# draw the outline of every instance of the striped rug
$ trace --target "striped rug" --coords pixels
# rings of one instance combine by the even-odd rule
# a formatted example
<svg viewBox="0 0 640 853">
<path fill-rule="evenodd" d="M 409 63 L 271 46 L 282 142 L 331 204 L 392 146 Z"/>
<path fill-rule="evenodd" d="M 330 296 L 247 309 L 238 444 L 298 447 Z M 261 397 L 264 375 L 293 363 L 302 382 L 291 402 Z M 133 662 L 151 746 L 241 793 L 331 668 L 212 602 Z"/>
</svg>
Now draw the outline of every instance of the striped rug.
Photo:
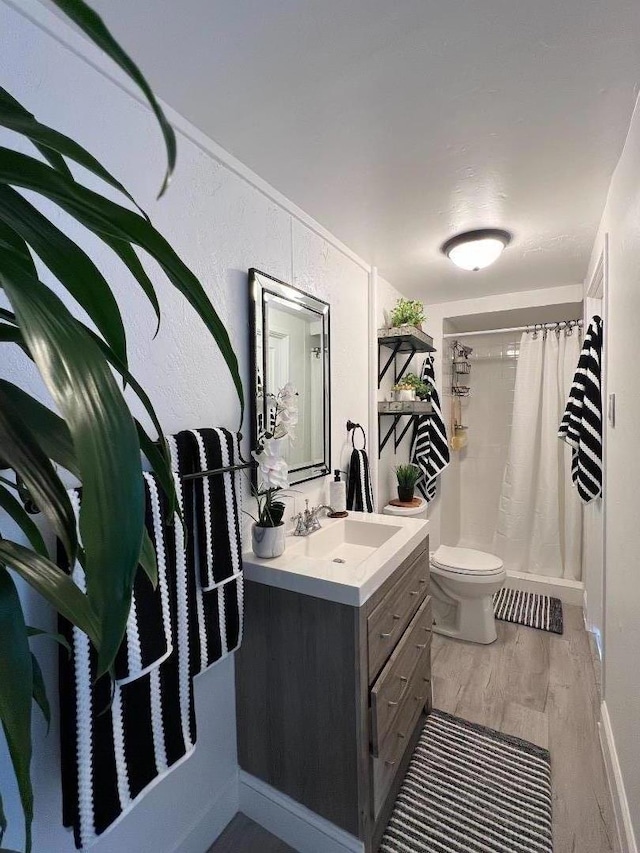
<svg viewBox="0 0 640 853">
<path fill-rule="evenodd" d="M 428 718 L 413 755 L 380 846 L 381 853 L 516 853 L 552 853 L 551 807 L 552 802 L 550 760 L 547 751 L 530 743 L 463 720 L 440 711 L 433 711 Z"/>
<path fill-rule="evenodd" d="M 557 598 L 503 587 L 493 598 L 494 615 L 497 619 L 559 634 L 563 634 L 563 613 L 561 600 Z"/>
</svg>

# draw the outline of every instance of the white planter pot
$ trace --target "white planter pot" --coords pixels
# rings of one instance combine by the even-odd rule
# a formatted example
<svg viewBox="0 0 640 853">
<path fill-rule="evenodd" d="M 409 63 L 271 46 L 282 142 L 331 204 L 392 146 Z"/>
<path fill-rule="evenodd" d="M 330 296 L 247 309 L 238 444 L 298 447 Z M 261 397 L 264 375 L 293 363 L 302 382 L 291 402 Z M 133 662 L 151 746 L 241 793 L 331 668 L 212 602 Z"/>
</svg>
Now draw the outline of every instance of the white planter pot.
<svg viewBox="0 0 640 853">
<path fill-rule="evenodd" d="M 254 523 L 252 527 L 252 549 L 255 555 L 263 559 L 267 559 L 279 557 L 285 551 L 285 525 L 281 524 L 276 527 L 261 527 Z"/>
<path fill-rule="evenodd" d="M 408 390 L 398 390 L 394 391 L 394 396 L 396 401 L 415 401 L 415 389 L 410 389 Z"/>
</svg>

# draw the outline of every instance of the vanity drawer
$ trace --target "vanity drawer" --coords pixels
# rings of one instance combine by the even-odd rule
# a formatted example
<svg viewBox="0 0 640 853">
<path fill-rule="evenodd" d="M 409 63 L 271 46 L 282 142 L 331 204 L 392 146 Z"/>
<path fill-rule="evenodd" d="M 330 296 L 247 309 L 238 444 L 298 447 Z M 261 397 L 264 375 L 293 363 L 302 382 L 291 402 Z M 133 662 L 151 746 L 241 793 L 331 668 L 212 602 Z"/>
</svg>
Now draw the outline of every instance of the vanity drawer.
<svg viewBox="0 0 640 853">
<path fill-rule="evenodd" d="M 419 717 L 425 710 L 429 710 L 431 702 L 430 665 L 430 650 L 426 648 L 410 680 L 399 710 L 385 736 L 379 746 L 379 757 L 372 757 L 373 773 L 373 798 L 374 816 L 377 816 L 399 771 L 401 763 Z"/>
<path fill-rule="evenodd" d="M 429 595 L 423 602 L 371 690 L 371 730 L 372 752 L 374 756 L 378 756 L 380 748 L 400 711 L 404 697 L 411 689 L 415 690 L 419 686 L 412 682 L 413 673 L 424 658 L 429 659 L 432 633 L 431 597 Z"/>
<path fill-rule="evenodd" d="M 423 551 L 414 562 L 371 613 L 367 620 L 369 684 L 371 683 L 386 661 L 418 608 L 428 593 L 429 581 L 428 551 Z"/>
</svg>

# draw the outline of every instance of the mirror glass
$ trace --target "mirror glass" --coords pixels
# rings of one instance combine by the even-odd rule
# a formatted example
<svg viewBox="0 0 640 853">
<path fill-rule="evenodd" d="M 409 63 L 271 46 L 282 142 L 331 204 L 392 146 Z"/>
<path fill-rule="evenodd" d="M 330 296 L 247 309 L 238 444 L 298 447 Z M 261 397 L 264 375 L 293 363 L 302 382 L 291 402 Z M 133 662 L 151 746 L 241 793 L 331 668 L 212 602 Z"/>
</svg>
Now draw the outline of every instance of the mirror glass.
<svg viewBox="0 0 640 853">
<path fill-rule="evenodd" d="M 298 423 L 295 428 L 295 441 L 286 441 L 282 454 L 289 466 L 289 481 L 291 485 L 326 475 L 330 469 L 330 375 L 329 304 L 257 270 L 251 269 L 250 274 L 252 333 L 252 399 L 254 406 L 252 421 L 252 447 L 256 446 L 257 437 L 272 426 L 278 393 L 290 382 L 297 392 Z"/>
</svg>

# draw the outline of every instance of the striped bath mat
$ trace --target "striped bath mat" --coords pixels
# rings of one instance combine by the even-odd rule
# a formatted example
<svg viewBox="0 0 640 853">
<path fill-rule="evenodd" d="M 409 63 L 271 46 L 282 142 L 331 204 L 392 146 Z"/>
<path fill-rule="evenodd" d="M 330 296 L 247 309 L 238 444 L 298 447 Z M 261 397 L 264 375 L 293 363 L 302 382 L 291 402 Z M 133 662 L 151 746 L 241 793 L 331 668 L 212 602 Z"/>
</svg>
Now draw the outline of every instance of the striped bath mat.
<svg viewBox="0 0 640 853">
<path fill-rule="evenodd" d="M 561 600 L 557 598 L 503 587 L 493 598 L 494 615 L 497 619 L 559 634 L 563 634 L 563 613 Z"/>
<path fill-rule="evenodd" d="M 528 742 L 466 721 L 440 711 L 433 711 L 428 718 L 413 755 L 380 846 L 381 853 L 512 853 L 552 853 L 552 801 L 550 759 L 547 751 Z"/>
</svg>

